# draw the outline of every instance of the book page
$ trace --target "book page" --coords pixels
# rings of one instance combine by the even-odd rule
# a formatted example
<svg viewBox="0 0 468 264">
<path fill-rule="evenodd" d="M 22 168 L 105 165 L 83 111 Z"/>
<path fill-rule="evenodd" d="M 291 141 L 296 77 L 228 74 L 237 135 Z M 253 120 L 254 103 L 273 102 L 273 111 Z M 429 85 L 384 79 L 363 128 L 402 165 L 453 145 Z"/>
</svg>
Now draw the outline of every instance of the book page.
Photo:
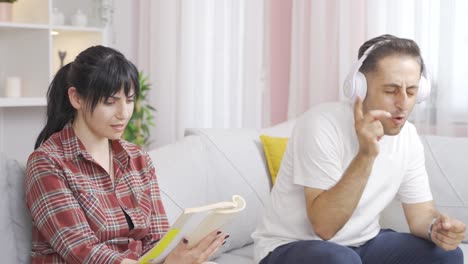
<svg viewBox="0 0 468 264">
<path fill-rule="evenodd" d="M 228 213 L 210 212 L 210 214 L 205 218 L 199 224 L 190 235 L 188 238 L 189 243 L 187 247 L 191 248 L 195 246 L 205 237 L 214 230 L 219 229 L 226 224 L 233 218 L 238 214 L 236 212 L 232 213 Z"/>
<path fill-rule="evenodd" d="M 239 211 L 244 209 L 245 207 L 245 201 L 241 196 L 237 195 L 233 195 L 232 197 L 232 201 L 226 202 L 221 202 L 194 208 L 188 208 L 184 210 L 185 215 L 186 214 L 193 213 L 205 211 L 223 211 L 227 210 L 231 211 Z"/>
<path fill-rule="evenodd" d="M 244 199 L 238 195 L 234 195 L 231 202 L 222 202 L 200 207 L 186 209 L 179 217 L 167 233 L 152 249 L 139 259 L 139 263 L 145 264 L 152 260 L 156 263 L 162 263 L 165 259 L 185 236 L 189 241 L 189 248 L 195 246 L 207 235 L 215 230 L 220 228 L 230 221 L 240 212 L 245 208 L 246 204 Z"/>
</svg>

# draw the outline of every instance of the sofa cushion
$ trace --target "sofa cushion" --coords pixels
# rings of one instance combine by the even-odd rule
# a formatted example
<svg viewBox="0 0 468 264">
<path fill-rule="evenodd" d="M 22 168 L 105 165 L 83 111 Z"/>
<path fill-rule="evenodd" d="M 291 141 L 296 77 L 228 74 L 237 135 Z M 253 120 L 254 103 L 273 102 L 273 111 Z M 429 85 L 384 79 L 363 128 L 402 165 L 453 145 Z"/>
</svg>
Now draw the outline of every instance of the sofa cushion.
<svg viewBox="0 0 468 264">
<path fill-rule="evenodd" d="M 194 190 L 201 190 L 199 186 L 204 184 L 207 180 L 205 176 L 207 174 L 206 169 L 206 155 L 204 155 L 204 147 L 198 137 L 187 137 L 175 143 L 148 152 L 151 158 L 155 168 L 157 178 L 159 183 L 162 200 L 170 223 L 174 223 L 177 218 L 182 212 L 185 207 L 193 207 L 205 204 L 205 200 L 198 195 L 194 198 L 184 194 L 190 193 L 194 193 Z"/>
<path fill-rule="evenodd" d="M 209 161 L 208 166 L 213 182 L 217 183 L 214 188 L 210 189 L 209 193 L 215 194 L 216 200 L 237 193 L 244 197 L 247 205 L 245 209 L 236 220 L 230 223 L 223 229 L 232 235 L 223 248 L 227 246 L 228 250 L 242 247 L 253 242 L 251 236 L 256 227 L 261 215 L 261 211 L 265 203 L 269 201 L 270 182 L 265 160 L 262 151 L 258 131 L 246 129 L 196 129 L 187 131 L 186 135 L 196 135 L 200 137 L 206 147 Z"/>
<path fill-rule="evenodd" d="M 465 161 L 468 154 L 468 138 L 463 138 L 436 136 L 420 136 L 425 149 L 426 165 L 434 201 L 439 211 L 461 220 L 468 225 L 468 188 L 466 188 L 468 181 L 466 174 L 468 170 L 468 162 Z M 400 203 L 393 201 L 387 208 L 382 215 L 381 222 L 384 227 L 390 227 L 399 231 L 407 231 L 408 229 Z M 465 242 L 468 241 L 468 233 Z"/>
<path fill-rule="evenodd" d="M 254 193 L 254 200 L 255 204 L 262 205 L 270 199 L 269 195 L 271 185 L 267 166 L 259 136 L 259 131 L 247 129 L 188 129 L 185 135 L 197 135 L 202 139 L 210 150 L 210 156 L 221 157 L 226 163 L 230 169 L 235 171 L 234 177 L 238 180 L 239 186 L 231 186 L 226 189 L 230 190 L 242 190 Z M 255 206 L 247 201 L 248 207 Z"/>
<path fill-rule="evenodd" d="M 268 166 L 271 179 L 273 186 L 275 183 L 276 179 L 282 160 L 288 142 L 288 138 L 282 137 L 273 137 L 265 135 L 259 135 L 262 143 L 265 156 Z"/>
<path fill-rule="evenodd" d="M 253 259 L 252 259 L 254 247 L 252 243 L 241 248 L 229 251 L 224 253 L 220 256 L 213 260 L 217 263 L 222 264 L 253 264 L 255 263 Z"/>
<path fill-rule="evenodd" d="M 7 178 L 8 173 L 6 164 L 9 162 L 4 155 L 0 155 L 0 233 L 2 234 L 2 238 L 0 241 L 0 253 L 3 260 L 7 263 L 14 263 L 16 260 L 16 247 L 14 243 L 10 243 L 13 241 L 13 236 L 11 220 L 9 210 L 9 205 L 8 190 L 9 188 Z"/>
<path fill-rule="evenodd" d="M 29 263 L 29 256 L 31 245 L 31 218 L 25 202 L 25 198 L 23 184 L 25 176 L 24 168 L 18 164 L 18 162 L 8 158 L 3 154 L 0 153 L 0 233 L 3 235 L 0 243 L 0 251 L 3 263 Z"/>
<path fill-rule="evenodd" d="M 192 132 L 199 134 L 185 137 L 174 144 L 167 145 L 149 152 L 155 166 L 163 201 L 170 223 L 173 223 L 181 212 L 183 208 L 199 206 L 220 201 L 231 200 L 233 194 L 239 194 L 246 200 L 247 206 L 245 210 L 230 223 L 222 229 L 232 235 L 218 253 L 242 247 L 247 244 L 252 243 L 251 234 L 255 229 L 259 215 L 258 211 L 262 206 L 262 198 L 268 197 L 269 189 L 268 175 L 260 151 L 252 139 L 258 138 L 258 134 L 250 131 L 246 134 L 236 135 L 234 138 L 243 137 L 242 142 L 233 142 L 233 134 L 226 134 L 202 130 Z M 230 149 L 239 150 L 245 148 L 241 155 L 249 159 L 240 167 L 235 163 L 243 161 L 228 158 L 232 154 L 224 151 Z M 260 198 L 258 188 L 263 192 Z M 258 178 L 263 179 L 257 184 Z"/>
<path fill-rule="evenodd" d="M 287 137 L 289 138 L 292 134 L 297 119 L 293 119 L 282 123 L 266 128 L 260 130 L 260 134 L 264 134 L 276 137 Z"/>
<path fill-rule="evenodd" d="M 438 136 L 423 136 L 422 140 L 425 149 L 426 163 L 426 167 L 428 171 L 431 188 L 437 208 L 442 212 L 459 219 L 468 225 L 468 188 L 465 187 L 468 185 L 468 176 L 467 178 L 468 164 L 467 160 L 468 154 L 468 138 L 462 138 Z M 468 232 L 465 241 L 468 242 Z"/>
</svg>

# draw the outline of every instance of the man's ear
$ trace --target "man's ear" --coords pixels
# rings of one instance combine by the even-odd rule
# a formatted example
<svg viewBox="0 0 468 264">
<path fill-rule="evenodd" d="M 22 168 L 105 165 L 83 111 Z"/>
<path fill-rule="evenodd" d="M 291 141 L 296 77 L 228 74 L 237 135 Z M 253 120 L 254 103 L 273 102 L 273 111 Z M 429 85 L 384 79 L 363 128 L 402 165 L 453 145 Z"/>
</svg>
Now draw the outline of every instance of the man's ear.
<svg viewBox="0 0 468 264">
<path fill-rule="evenodd" d="M 82 109 L 84 106 L 84 102 L 81 97 L 78 93 L 75 87 L 69 87 L 68 90 L 68 97 L 71 104 L 76 110 Z"/>
</svg>

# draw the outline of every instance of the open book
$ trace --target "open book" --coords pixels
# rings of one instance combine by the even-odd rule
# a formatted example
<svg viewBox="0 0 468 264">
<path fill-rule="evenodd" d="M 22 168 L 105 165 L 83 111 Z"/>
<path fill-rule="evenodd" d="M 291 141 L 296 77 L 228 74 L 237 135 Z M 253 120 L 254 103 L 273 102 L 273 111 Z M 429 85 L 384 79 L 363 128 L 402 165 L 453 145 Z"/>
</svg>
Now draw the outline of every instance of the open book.
<svg viewBox="0 0 468 264">
<path fill-rule="evenodd" d="M 239 195 L 232 195 L 232 201 L 221 202 L 198 207 L 185 209 L 162 239 L 149 251 L 138 260 L 141 264 L 150 263 L 150 259 L 154 263 L 162 263 L 167 256 L 178 244 L 184 237 L 188 239 L 188 247 L 190 248 L 198 244 L 199 241 L 213 231 L 220 228 L 230 221 L 235 216 L 245 208 L 246 204 L 245 200 Z"/>
</svg>

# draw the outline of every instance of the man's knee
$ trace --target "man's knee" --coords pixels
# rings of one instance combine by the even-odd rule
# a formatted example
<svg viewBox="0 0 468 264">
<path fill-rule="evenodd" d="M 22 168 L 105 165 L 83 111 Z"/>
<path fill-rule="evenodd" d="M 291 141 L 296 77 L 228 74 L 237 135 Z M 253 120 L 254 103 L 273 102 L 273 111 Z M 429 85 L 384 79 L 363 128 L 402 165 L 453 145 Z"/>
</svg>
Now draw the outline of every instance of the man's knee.
<svg viewBox="0 0 468 264">
<path fill-rule="evenodd" d="M 445 251 L 441 249 L 437 251 L 435 258 L 440 260 L 440 263 L 447 264 L 463 264 L 464 260 L 464 257 L 463 252 L 458 246 L 455 250 L 447 251 Z"/>
<path fill-rule="evenodd" d="M 304 261 L 300 263 L 341 264 L 345 263 L 350 264 L 362 264 L 360 256 L 353 250 L 347 247 L 339 245 L 334 243 L 321 241 L 317 243 L 311 243 L 303 242 L 308 246 L 302 247 L 302 261 Z"/>
<path fill-rule="evenodd" d="M 361 264 L 362 262 L 360 257 L 352 250 L 348 248 L 345 248 L 345 250 L 341 250 L 337 252 L 328 252 L 322 256 L 324 258 L 320 259 L 324 262 L 322 263 L 333 264 L 341 264 L 345 263 L 354 264 Z"/>
<path fill-rule="evenodd" d="M 296 241 L 282 246 L 276 249 L 267 256 L 261 263 L 266 264 L 286 263 L 291 264 L 304 264 L 308 263 L 319 264 L 362 264 L 360 257 L 350 248 L 333 243 L 324 241 Z"/>
</svg>

